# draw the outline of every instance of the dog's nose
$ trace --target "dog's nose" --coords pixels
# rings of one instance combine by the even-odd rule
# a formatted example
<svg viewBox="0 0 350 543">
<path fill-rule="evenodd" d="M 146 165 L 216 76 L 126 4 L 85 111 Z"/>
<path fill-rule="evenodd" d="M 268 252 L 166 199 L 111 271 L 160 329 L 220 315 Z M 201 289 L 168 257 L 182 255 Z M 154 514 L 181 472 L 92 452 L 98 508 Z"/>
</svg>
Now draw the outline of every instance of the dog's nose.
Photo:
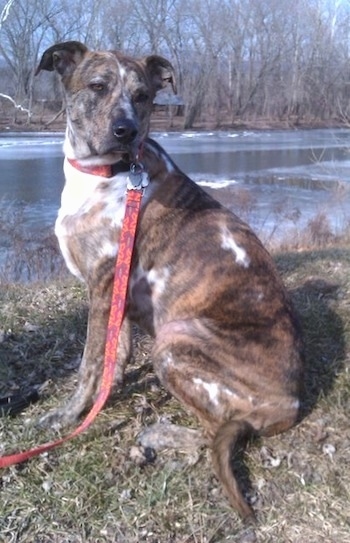
<svg viewBox="0 0 350 543">
<path fill-rule="evenodd" d="M 137 129 L 133 121 L 126 119 L 116 121 L 113 125 L 113 133 L 117 140 L 121 143 L 125 144 L 130 143 L 136 138 L 137 134 Z"/>
</svg>

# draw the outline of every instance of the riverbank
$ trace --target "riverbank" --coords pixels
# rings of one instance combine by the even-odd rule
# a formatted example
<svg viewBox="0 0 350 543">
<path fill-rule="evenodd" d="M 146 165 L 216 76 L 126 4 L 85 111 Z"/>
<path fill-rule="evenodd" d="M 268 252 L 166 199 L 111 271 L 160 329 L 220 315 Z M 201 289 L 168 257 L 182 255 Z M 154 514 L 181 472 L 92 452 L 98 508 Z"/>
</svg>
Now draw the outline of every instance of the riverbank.
<svg viewBox="0 0 350 543">
<path fill-rule="evenodd" d="M 331 119 L 326 121 L 317 119 L 291 117 L 283 119 L 259 118 L 248 120 L 236 119 L 233 123 L 223 120 L 218 124 L 217 120 L 208 115 L 206 119 L 194 123 L 192 130 L 204 131 L 209 130 L 272 130 L 295 129 L 340 128 L 345 128 L 349 126 L 346 122 L 340 119 Z M 5 132 L 64 132 L 66 125 L 66 117 L 64 111 L 59 115 L 49 112 L 34 113 L 29 121 L 28 116 L 22 112 L 18 112 L 14 115 L 13 110 L 5 109 L 0 120 L 0 133 Z M 151 131 L 158 131 L 183 132 L 184 117 L 175 115 L 169 116 L 169 113 L 163 109 L 156 108 L 152 115 L 151 122 Z"/>
<path fill-rule="evenodd" d="M 151 339 L 137 332 L 134 337 L 135 363 L 129 367 L 123 392 L 114 395 L 108 406 L 87 432 L 61 448 L 0 474 L 2 497 L 0 508 L 0 539 L 5 543 L 16 540 L 21 542 L 122 543 L 156 542 L 169 543 L 247 541 L 238 518 L 229 507 L 211 471 L 209 454 L 203 450 L 192 456 L 166 451 L 150 463 L 135 446 L 137 433 L 145 426 L 162 418 L 175 423 L 196 426 L 195 419 L 185 414 L 177 401 L 169 397 L 159 384 L 152 370 L 150 355 Z M 350 543 L 348 509 L 350 481 L 350 431 L 348 420 L 350 405 L 350 252 L 348 243 L 336 243 L 292 252 L 286 247 L 275 252 L 276 264 L 291 294 L 301 319 L 306 348 L 306 417 L 296 428 L 280 436 L 251 443 L 245 455 L 245 460 L 251 476 L 249 495 L 258 516 L 257 540 L 266 543 L 336 541 Z M 20 416 L 10 419 L 0 418 L 1 453 L 25 448 L 53 438 L 55 433 L 36 429 L 32 423 L 40 414 L 62 402 L 76 386 L 76 373 L 85 338 L 87 299 L 85 288 L 69 277 L 58 280 L 24 285 L 3 282 L 0 287 L 0 396 L 39 388 L 41 400 Z"/>
</svg>

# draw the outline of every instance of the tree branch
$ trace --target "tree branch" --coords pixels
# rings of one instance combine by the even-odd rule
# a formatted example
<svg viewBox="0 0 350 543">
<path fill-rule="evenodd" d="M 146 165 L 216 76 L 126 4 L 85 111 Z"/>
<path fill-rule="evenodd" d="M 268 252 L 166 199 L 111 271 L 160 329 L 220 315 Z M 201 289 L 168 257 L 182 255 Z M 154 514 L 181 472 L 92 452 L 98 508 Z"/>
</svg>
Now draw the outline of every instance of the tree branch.
<svg viewBox="0 0 350 543">
<path fill-rule="evenodd" d="M 23 107 L 21 104 L 17 104 L 15 100 L 10 96 L 2 93 L 0 93 L 0 98 L 3 98 L 9 100 L 17 110 L 27 113 L 29 119 L 31 117 L 31 113 L 28 109 Z"/>
</svg>

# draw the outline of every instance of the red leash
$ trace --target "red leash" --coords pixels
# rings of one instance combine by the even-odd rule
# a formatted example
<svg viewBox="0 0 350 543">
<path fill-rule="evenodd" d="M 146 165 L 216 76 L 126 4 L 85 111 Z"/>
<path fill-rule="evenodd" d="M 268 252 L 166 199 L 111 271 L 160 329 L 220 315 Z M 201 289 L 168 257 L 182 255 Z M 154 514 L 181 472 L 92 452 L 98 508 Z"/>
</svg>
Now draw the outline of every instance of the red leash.
<svg viewBox="0 0 350 543">
<path fill-rule="evenodd" d="M 113 383 L 116 363 L 116 356 L 120 329 L 123 321 L 131 262 L 138 217 L 143 192 L 141 188 L 128 189 L 125 213 L 121 234 L 115 272 L 111 306 L 108 325 L 104 361 L 104 366 L 100 390 L 93 406 L 82 423 L 69 435 L 56 441 L 44 444 L 30 450 L 6 456 L 0 457 L 0 468 L 23 462 L 31 458 L 54 448 L 73 438 L 88 428 L 106 403 Z"/>
</svg>

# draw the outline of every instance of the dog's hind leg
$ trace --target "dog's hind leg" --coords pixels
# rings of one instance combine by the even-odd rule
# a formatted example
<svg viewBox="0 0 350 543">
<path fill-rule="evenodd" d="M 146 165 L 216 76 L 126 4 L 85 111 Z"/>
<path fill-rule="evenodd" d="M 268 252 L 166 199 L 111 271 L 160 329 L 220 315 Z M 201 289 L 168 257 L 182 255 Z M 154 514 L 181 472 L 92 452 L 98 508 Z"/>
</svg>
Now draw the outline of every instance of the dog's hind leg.
<svg viewBox="0 0 350 543">
<path fill-rule="evenodd" d="M 236 409 L 232 399 L 235 394 L 228 389 L 215 372 L 215 361 L 210 361 L 208 355 L 202 351 L 196 339 L 182 335 L 181 339 L 172 337 L 171 345 L 162 345 L 161 349 L 154 348 L 153 355 L 154 366 L 165 387 L 176 397 L 193 413 L 197 416 L 204 429 L 204 434 L 212 450 L 212 457 L 214 470 L 226 493 L 231 504 L 245 521 L 254 521 L 254 513 L 244 498 L 232 469 L 232 458 L 240 442 L 254 433 L 253 428 L 243 420 L 244 415 L 241 406 L 245 403 L 238 399 Z M 174 442 L 176 442 L 176 433 L 172 432 L 175 437 Z M 161 436 L 158 441 L 162 442 Z"/>
</svg>

